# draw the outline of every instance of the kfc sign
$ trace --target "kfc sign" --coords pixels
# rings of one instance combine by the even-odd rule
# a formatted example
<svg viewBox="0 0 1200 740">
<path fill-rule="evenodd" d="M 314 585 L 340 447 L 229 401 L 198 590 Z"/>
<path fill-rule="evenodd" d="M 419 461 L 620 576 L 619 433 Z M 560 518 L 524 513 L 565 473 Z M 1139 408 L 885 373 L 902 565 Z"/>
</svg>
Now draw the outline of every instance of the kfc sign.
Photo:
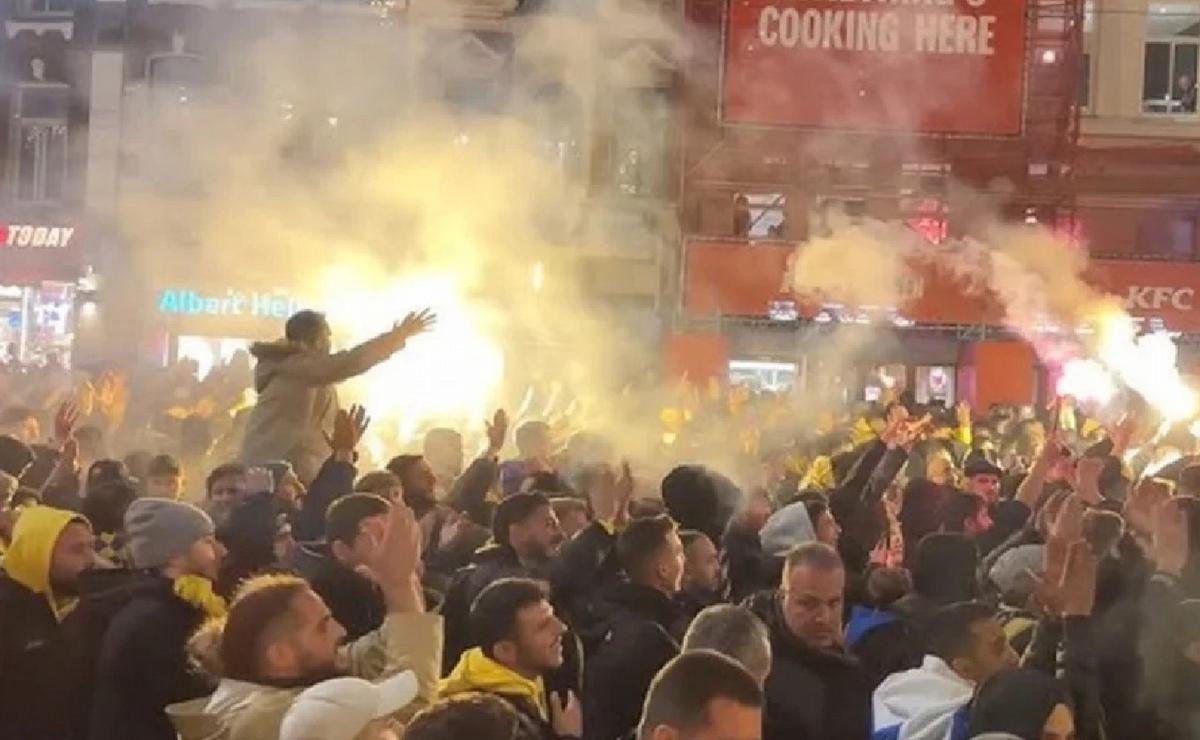
<svg viewBox="0 0 1200 740">
<path fill-rule="evenodd" d="M 1151 287 L 1135 285 L 1129 287 L 1125 299 L 1124 305 L 1127 310 L 1134 313 L 1141 311 L 1157 311 L 1167 308 L 1183 311 L 1193 311 L 1195 290 L 1191 288 Z"/>
<path fill-rule="evenodd" d="M 37 225 L 31 224 L 0 224 L 0 244 L 7 248 L 46 249 L 64 249 L 68 247 L 76 231 L 75 227 Z"/>
</svg>

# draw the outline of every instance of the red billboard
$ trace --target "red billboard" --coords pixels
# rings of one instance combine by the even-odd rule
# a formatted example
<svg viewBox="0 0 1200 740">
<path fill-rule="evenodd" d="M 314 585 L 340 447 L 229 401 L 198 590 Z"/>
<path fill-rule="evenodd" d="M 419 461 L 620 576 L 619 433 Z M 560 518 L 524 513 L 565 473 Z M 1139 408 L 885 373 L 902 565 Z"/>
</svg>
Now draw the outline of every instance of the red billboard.
<svg viewBox="0 0 1200 740">
<path fill-rule="evenodd" d="M 726 19 L 721 119 L 730 124 L 984 135 L 1014 135 L 1021 134 L 1026 53 L 1026 0 L 912 0 L 885 2 L 878 0 L 730 0 Z"/>
<path fill-rule="evenodd" d="M 798 316 L 812 319 L 821 309 L 820 301 L 797 299 L 786 284 L 789 260 L 797 245 L 757 244 L 735 241 L 692 240 L 687 243 L 684 291 L 684 312 L 691 317 L 724 316 L 761 317 L 770 316 L 772 305 L 787 301 L 795 302 Z M 1120 298 L 1130 315 L 1148 322 L 1160 322 L 1165 329 L 1200 335 L 1200 263 L 1094 259 L 1090 263 L 1084 278 L 1096 288 Z M 967 324 L 1002 325 L 1003 311 L 991 294 L 970 291 L 953 276 L 929 261 L 910 264 L 914 279 L 903 305 L 896 307 L 903 317 L 922 324 Z"/>
</svg>

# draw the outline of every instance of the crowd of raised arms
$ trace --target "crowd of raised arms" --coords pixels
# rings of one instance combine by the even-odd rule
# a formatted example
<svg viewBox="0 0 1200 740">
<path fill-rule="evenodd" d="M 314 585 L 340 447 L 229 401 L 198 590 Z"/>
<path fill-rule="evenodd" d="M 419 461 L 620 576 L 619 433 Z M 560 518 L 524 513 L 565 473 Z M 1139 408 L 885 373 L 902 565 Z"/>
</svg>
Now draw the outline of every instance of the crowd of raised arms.
<svg viewBox="0 0 1200 740">
<path fill-rule="evenodd" d="M 953 740 L 973 738 L 1191 740 L 1200 736 L 1200 449 L 1186 425 L 1174 429 L 1135 409 L 1106 426 L 1066 398 L 1042 408 L 923 405 L 904 392 L 876 403 L 810 410 L 791 397 L 712 388 L 675 396 L 674 406 L 629 417 L 652 426 L 644 449 L 626 450 L 603 433 L 499 412 L 478 429 L 428 429 L 418 454 L 400 454 L 374 469 L 364 441 L 372 423 L 363 407 L 339 407 L 335 386 L 391 357 L 434 323 L 430 314 L 412 314 L 391 331 L 348 351 L 332 352 L 323 316 L 301 311 L 279 341 L 260 344 L 199 380 L 189 364 L 137 374 L 9 366 L 0 376 L 0 737 L 13 740 L 625 740 Z M 703 454 L 720 446 L 722 475 Z"/>
</svg>

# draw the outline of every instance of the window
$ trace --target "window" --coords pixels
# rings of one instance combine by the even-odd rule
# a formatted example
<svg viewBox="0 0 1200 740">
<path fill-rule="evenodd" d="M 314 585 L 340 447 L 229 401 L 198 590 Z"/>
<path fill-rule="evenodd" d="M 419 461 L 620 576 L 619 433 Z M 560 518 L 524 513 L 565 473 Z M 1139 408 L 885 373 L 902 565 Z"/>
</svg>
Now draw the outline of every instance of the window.
<svg viewBox="0 0 1200 740">
<path fill-rule="evenodd" d="M 744 194 L 740 193 L 735 196 L 734 209 L 734 230 L 736 236 L 760 239 L 780 239 L 787 238 L 786 229 L 786 195 L 782 193 L 766 193 Z"/>
<path fill-rule="evenodd" d="M 17 89 L 15 124 L 13 131 L 13 149 L 16 153 L 11 168 L 11 189 L 15 200 L 29 202 L 57 201 L 63 197 L 67 170 L 68 121 L 67 117 L 69 88 L 64 85 L 22 85 Z"/>
<path fill-rule="evenodd" d="M 619 91 L 613 98 L 613 137 L 614 141 L 612 171 L 615 188 L 620 194 L 636 197 L 665 197 L 668 193 L 668 163 L 669 147 L 668 136 L 671 120 L 671 108 L 667 90 L 655 88 L 636 88 Z"/>
<path fill-rule="evenodd" d="M 1139 224 L 1137 237 L 1139 253 L 1167 258 L 1192 258 L 1195 254 L 1195 220 L 1189 213 L 1152 212 L 1146 214 Z"/>
<path fill-rule="evenodd" d="M 75 7 L 75 0 L 18 0 L 16 4 L 16 16 L 64 15 L 71 14 Z"/>
<path fill-rule="evenodd" d="M 1143 108 L 1146 113 L 1163 114 L 1196 113 L 1196 94 L 1197 66 L 1200 55 L 1200 15 L 1177 12 L 1177 6 L 1153 5 L 1147 20 L 1147 40 L 1144 49 Z"/>
</svg>

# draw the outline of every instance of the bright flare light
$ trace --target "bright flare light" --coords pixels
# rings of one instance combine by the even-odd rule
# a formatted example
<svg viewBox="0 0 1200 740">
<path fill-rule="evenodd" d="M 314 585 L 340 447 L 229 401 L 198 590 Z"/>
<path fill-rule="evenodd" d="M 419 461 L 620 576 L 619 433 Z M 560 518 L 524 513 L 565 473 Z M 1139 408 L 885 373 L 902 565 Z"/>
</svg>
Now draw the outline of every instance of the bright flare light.
<svg viewBox="0 0 1200 740">
<path fill-rule="evenodd" d="M 1170 336 L 1162 332 L 1149 333 L 1138 336 L 1133 321 L 1121 311 L 1112 310 L 1099 319 L 1098 358 L 1120 381 L 1143 397 L 1147 403 L 1167 420 L 1178 421 L 1194 416 L 1200 408 L 1196 392 L 1183 381 L 1176 366 L 1177 348 Z"/>
<path fill-rule="evenodd" d="M 1063 372 L 1057 383 L 1056 391 L 1059 396 L 1071 396 L 1082 401 L 1092 401 L 1104 405 L 1108 404 L 1116 394 L 1116 385 L 1111 375 L 1100 363 L 1092 359 L 1072 359 L 1063 366 Z"/>
<path fill-rule="evenodd" d="M 408 312 L 430 307 L 438 318 L 432 330 L 411 340 L 407 347 L 383 364 L 355 380 L 350 387 L 351 395 L 364 404 L 376 425 L 387 422 L 401 444 L 411 442 L 417 433 L 429 425 L 479 423 L 488 416 L 488 409 L 498 393 L 504 370 L 503 351 L 485 331 L 482 310 L 465 299 L 461 287 L 449 273 L 417 273 L 384 281 L 357 268 L 343 267 L 328 271 L 322 284 L 323 305 L 339 346 L 348 347 L 384 332 Z"/>
</svg>

